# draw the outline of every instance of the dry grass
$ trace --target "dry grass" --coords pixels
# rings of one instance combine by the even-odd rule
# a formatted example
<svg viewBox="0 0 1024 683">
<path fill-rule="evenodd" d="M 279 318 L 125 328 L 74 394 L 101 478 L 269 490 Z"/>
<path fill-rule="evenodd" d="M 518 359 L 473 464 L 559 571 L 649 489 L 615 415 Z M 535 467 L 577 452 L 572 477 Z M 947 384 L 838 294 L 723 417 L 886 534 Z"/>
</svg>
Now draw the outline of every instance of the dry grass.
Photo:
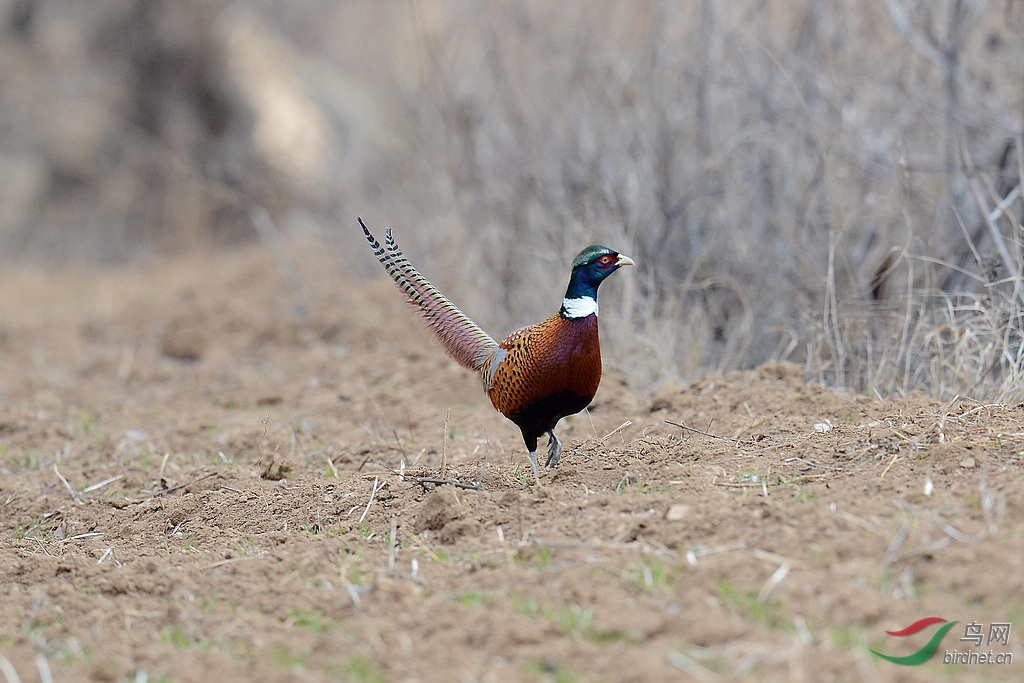
<svg viewBox="0 0 1024 683">
<path fill-rule="evenodd" d="M 415 202 L 426 219 L 390 220 L 400 230 L 417 232 L 426 270 L 449 275 L 440 285 L 490 328 L 506 330 L 546 314 L 564 278 L 567 258 L 587 241 L 603 241 L 637 258 L 643 268 L 602 292 L 610 355 L 640 388 L 785 358 L 805 362 L 811 378 L 886 395 L 920 389 L 939 396 L 964 395 L 1011 400 L 1021 395 L 1020 291 L 1013 283 L 1021 271 L 1018 135 L 1020 131 L 1021 33 L 1010 9 L 951 2 L 912 5 L 904 2 L 739 4 L 711 1 L 678 5 L 660 3 L 545 6 L 493 5 L 470 14 L 460 2 L 416 21 L 422 71 L 407 95 L 406 117 L 415 152 L 405 201 Z"/>
<path fill-rule="evenodd" d="M 602 312 L 609 361 L 625 369 L 638 389 L 786 358 L 805 363 L 810 377 L 881 394 L 914 390 L 1012 400 L 1020 396 L 1021 156 L 1024 21 L 1020 3 L 906 0 L 753 2 L 477 2 L 445 2 L 293 7 L 157 3 L 130 19 L 135 38 L 91 53 L 88 47 L 125 28 L 122 12 L 77 9 L 75 49 L 49 54 L 47 36 L 61 26 L 46 12 L 18 18 L 23 34 L 5 50 L 50 56 L 25 65 L 0 110 L 11 134 L 0 138 L 0 152 L 28 147 L 39 152 L 0 155 L 0 174 L 16 199 L 0 207 L 0 242 L 9 254 L 119 259 L 155 248 L 200 248 L 279 230 L 346 251 L 363 250 L 353 218 L 390 225 L 426 275 L 495 336 L 550 314 L 566 281 L 566 263 L 585 243 L 602 242 L 633 256 L 642 267 L 604 289 Z M 76 127 L 59 127 L 22 106 L 26 101 L 58 112 L 88 110 Z"/>
<path fill-rule="evenodd" d="M 886 263 L 890 274 L 901 271 L 905 279 L 902 296 L 893 298 L 888 306 L 873 300 L 861 306 L 828 302 L 807 365 L 822 382 L 872 391 L 879 395 L 903 394 L 918 389 L 941 398 L 963 395 L 1001 402 L 1015 402 L 1024 398 L 1024 304 L 1020 281 L 1024 266 L 1021 250 L 1021 220 L 1006 210 L 1020 191 L 1020 181 L 1006 197 L 991 208 L 979 193 L 975 193 L 978 210 L 991 234 L 998 254 L 984 257 L 965 227 L 963 235 L 974 261 L 973 267 L 962 267 L 925 256 L 894 250 Z M 949 292 L 929 283 L 944 272 L 960 276 L 965 282 L 960 291 Z M 1003 237 L 1004 232 L 1012 238 L 1008 244 Z M 916 275 L 915 269 L 923 270 L 925 275 Z"/>
<path fill-rule="evenodd" d="M 642 272 L 602 292 L 610 354 L 641 388 L 786 358 L 805 361 L 810 377 L 883 394 L 921 389 L 942 396 L 955 393 L 1009 399 L 1019 395 L 1019 294 L 1005 283 L 1021 272 L 1019 202 L 1010 197 L 1020 180 L 1014 136 L 1020 132 L 1022 62 L 1007 50 L 1022 41 L 1012 15 L 951 2 L 910 8 L 901 2 L 835 3 L 637 5 L 609 2 L 601 8 L 495 5 L 467 20 L 455 2 L 422 23 L 422 70 L 408 108 L 422 177 L 433 179 L 411 194 L 433 218 L 418 248 L 430 269 L 450 275 L 441 285 L 490 328 L 509 329 L 546 313 L 572 251 L 588 241 L 603 241 L 640 259 Z M 989 227 L 984 218 L 1007 196 L 1008 201 Z M 480 273 L 467 288 L 465 272 Z"/>
</svg>

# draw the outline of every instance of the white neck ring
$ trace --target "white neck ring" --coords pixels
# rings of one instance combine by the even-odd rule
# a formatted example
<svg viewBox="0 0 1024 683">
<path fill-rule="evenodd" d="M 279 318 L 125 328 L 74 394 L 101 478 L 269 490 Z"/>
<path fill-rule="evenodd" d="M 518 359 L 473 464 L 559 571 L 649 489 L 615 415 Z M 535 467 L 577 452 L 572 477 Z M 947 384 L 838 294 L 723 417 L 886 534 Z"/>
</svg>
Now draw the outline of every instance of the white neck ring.
<svg viewBox="0 0 1024 683">
<path fill-rule="evenodd" d="M 592 314 L 596 316 L 598 313 L 598 305 L 596 299 L 587 296 L 578 298 L 564 298 L 562 305 L 562 312 L 564 316 L 570 319 L 585 318 Z"/>
</svg>

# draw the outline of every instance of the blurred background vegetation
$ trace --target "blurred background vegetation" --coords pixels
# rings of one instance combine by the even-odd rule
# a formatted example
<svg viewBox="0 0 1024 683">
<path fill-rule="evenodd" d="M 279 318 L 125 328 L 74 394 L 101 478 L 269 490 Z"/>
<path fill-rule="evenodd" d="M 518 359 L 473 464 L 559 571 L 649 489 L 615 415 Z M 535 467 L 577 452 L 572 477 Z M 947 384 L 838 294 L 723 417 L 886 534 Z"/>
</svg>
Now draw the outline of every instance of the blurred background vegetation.
<svg viewBox="0 0 1024 683">
<path fill-rule="evenodd" d="M 610 359 L 641 389 L 778 360 L 802 363 L 810 379 L 884 395 L 920 389 L 942 398 L 959 393 L 986 401 L 1024 398 L 1021 193 L 1024 116 L 1024 0 L 617 0 L 256 2 L 201 0 L 0 0 L 0 258 L 62 265 L 72 261 L 114 265 L 262 241 L 277 250 L 302 241 L 335 253 L 340 278 L 378 274 L 354 221 L 358 214 L 375 230 L 390 224 L 408 256 L 450 297 L 496 336 L 550 314 L 561 297 L 571 257 L 586 244 L 601 242 L 632 256 L 640 266 L 602 291 L 602 333 Z"/>
</svg>

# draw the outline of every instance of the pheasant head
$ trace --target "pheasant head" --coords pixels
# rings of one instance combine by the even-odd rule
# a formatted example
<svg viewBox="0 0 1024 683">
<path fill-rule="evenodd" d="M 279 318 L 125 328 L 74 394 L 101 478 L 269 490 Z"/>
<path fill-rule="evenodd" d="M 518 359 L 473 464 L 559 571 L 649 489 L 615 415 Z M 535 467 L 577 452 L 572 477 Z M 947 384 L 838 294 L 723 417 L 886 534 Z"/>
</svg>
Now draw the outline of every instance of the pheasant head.
<svg viewBox="0 0 1024 683">
<path fill-rule="evenodd" d="M 591 245 L 580 252 L 572 262 L 572 272 L 560 312 L 562 316 L 570 319 L 584 317 L 597 313 L 597 290 L 603 280 L 620 267 L 636 265 L 632 259 L 607 247 L 596 245 Z"/>
</svg>

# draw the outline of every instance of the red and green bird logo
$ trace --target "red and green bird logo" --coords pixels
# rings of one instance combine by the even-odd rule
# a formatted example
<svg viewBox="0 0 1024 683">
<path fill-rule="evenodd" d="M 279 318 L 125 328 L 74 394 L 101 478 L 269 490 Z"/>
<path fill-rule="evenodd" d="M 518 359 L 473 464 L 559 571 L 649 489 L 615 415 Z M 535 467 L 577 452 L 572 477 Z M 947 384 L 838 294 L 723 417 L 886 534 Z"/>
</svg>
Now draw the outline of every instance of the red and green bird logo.
<svg viewBox="0 0 1024 683">
<path fill-rule="evenodd" d="M 893 663 L 910 666 L 922 664 L 933 656 L 937 650 L 942 639 L 958 621 L 948 622 L 944 619 L 937 617 L 925 617 L 900 630 L 885 632 L 892 636 L 903 637 L 913 635 L 937 623 L 945 624 L 938 629 L 924 647 L 909 655 L 903 656 L 892 656 L 870 649 L 872 653 Z"/>
</svg>

